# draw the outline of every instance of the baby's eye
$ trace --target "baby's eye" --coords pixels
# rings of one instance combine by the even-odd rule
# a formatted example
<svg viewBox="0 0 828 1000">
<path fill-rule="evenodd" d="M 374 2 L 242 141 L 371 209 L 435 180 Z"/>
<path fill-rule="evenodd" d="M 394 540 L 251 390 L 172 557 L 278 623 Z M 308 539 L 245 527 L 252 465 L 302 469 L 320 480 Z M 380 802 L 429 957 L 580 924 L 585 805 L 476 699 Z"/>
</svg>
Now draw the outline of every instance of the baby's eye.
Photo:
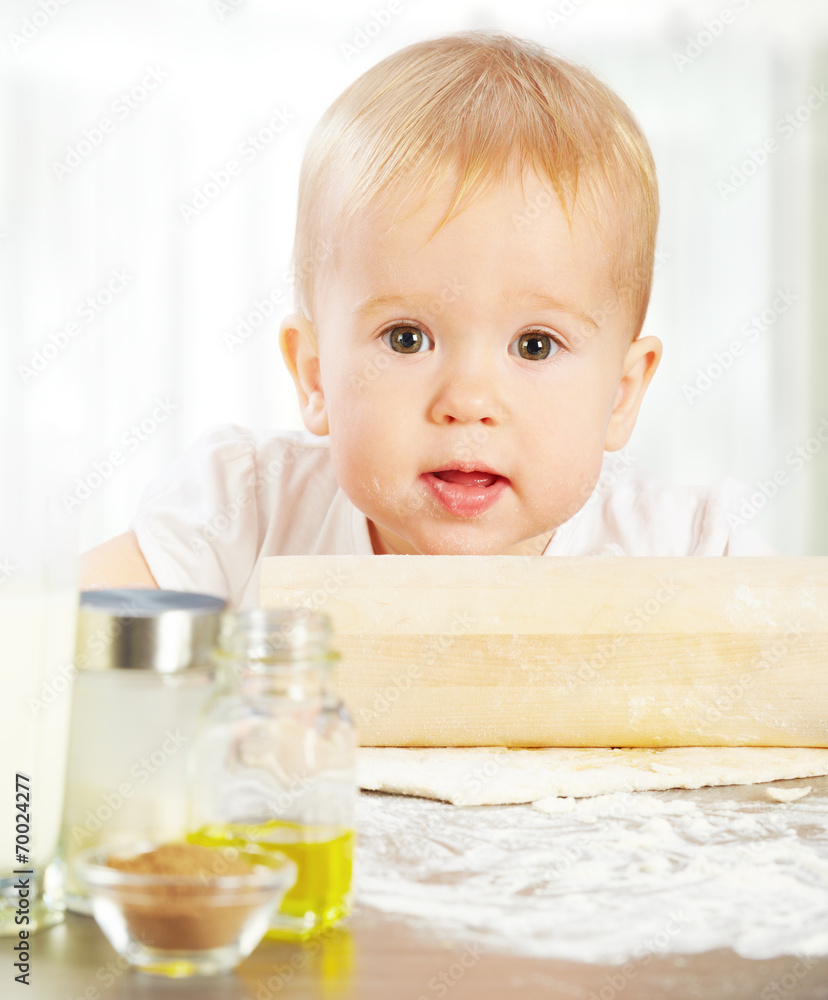
<svg viewBox="0 0 828 1000">
<path fill-rule="evenodd" d="M 528 360 L 543 360 L 555 354 L 561 349 L 561 345 L 550 335 L 540 331 L 530 331 L 523 334 L 514 342 L 517 346 L 521 357 Z"/>
<path fill-rule="evenodd" d="M 382 339 L 393 350 L 398 353 L 407 354 L 422 353 L 421 349 L 424 343 L 431 343 L 430 338 L 419 328 L 409 325 L 398 325 L 383 332 Z"/>
</svg>

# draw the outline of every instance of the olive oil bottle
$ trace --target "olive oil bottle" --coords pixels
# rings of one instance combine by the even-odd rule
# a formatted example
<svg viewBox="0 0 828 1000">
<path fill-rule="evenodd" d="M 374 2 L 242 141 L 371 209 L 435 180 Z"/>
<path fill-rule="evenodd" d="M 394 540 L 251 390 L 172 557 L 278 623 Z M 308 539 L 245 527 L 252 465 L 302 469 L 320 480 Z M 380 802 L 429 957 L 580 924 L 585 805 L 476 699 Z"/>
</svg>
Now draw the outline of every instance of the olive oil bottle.
<svg viewBox="0 0 828 1000">
<path fill-rule="evenodd" d="M 330 668 L 339 657 L 330 647 L 330 620 L 320 612 L 302 608 L 256 609 L 225 613 L 213 658 L 219 668 L 220 686 L 206 709 L 190 751 L 189 841 L 206 846 L 228 846 L 287 855 L 297 865 L 297 880 L 273 918 L 268 936 L 300 940 L 340 920 L 350 911 L 354 831 L 356 735 L 352 720 L 330 682 Z"/>
<path fill-rule="evenodd" d="M 272 820 L 261 824 L 232 824 L 207 826 L 187 836 L 191 842 L 212 847 L 234 846 L 242 850 L 251 844 L 262 850 L 286 855 L 296 863 L 298 871 L 297 881 L 287 894 L 278 913 L 274 915 L 266 937 L 297 940 L 307 937 L 335 923 L 350 912 L 354 831 L 335 827 L 303 824 Z"/>
</svg>

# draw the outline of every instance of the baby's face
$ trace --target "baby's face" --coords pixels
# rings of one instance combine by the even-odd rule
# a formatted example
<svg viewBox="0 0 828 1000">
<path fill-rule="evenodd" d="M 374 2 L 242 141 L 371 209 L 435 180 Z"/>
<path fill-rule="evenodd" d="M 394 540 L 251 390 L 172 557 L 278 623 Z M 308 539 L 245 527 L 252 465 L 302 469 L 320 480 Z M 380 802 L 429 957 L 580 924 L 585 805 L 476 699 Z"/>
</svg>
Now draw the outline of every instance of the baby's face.
<svg viewBox="0 0 828 1000">
<path fill-rule="evenodd" d="M 600 474 L 603 451 L 621 448 L 629 438 L 641 398 L 660 358 L 660 342 L 650 337 L 631 342 L 630 318 L 610 284 L 606 241 L 577 213 L 571 234 L 556 196 L 531 173 L 524 178 L 525 200 L 518 183 L 499 184 L 472 202 L 426 244 L 426 240 L 448 206 L 449 184 L 436 192 L 417 213 L 391 226 L 390 217 L 353 223 L 343 241 L 340 265 L 324 284 L 317 304 L 318 380 L 303 408 L 307 426 L 318 434 L 330 433 L 331 457 L 338 482 L 351 500 L 368 518 L 375 552 L 422 554 L 540 553 L 554 530 L 585 504 Z M 305 345 L 303 371 L 315 371 L 315 350 Z"/>
</svg>

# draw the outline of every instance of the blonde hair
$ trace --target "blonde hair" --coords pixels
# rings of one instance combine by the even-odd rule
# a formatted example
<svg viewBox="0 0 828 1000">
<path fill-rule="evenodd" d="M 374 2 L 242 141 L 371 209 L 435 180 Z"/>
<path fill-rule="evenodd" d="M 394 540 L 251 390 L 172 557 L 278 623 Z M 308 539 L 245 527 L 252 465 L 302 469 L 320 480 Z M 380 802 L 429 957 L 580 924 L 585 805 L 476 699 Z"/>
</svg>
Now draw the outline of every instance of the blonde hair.
<svg viewBox="0 0 828 1000">
<path fill-rule="evenodd" d="M 641 331 L 650 295 L 659 209 L 655 166 L 648 143 L 627 105 L 588 70 L 554 56 L 538 43 L 501 33 L 480 30 L 461 32 L 409 45 L 373 66 L 349 86 L 326 110 L 310 137 L 301 167 L 293 264 L 295 305 L 312 323 L 314 298 L 322 272 L 335 268 L 343 231 L 356 215 L 403 203 L 412 193 L 421 195 L 421 203 L 446 177 L 458 178 L 451 203 L 432 236 L 463 208 L 464 201 L 506 176 L 516 163 L 550 182 L 570 223 L 576 200 L 599 226 L 601 216 L 609 222 L 611 278 L 616 293 L 630 311 L 635 336 Z"/>
</svg>

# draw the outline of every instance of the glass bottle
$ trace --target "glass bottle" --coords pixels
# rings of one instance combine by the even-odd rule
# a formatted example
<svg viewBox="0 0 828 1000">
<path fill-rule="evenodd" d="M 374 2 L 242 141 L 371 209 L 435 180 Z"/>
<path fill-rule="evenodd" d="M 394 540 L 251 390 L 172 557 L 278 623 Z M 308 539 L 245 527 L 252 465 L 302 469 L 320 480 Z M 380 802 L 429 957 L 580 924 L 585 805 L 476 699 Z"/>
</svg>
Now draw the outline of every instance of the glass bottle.
<svg viewBox="0 0 828 1000">
<path fill-rule="evenodd" d="M 330 648 L 330 621 L 326 615 L 305 608 L 254 609 L 225 614 L 214 656 L 222 675 L 219 690 L 205 709 L 201 727 L 190 753 L 190 841 L 210 846 L 243 846 L 249 844 L 286 854 L 297 863 L 298 878 L 272 922 L 268 937 L 301 939 L 339 920 L 350 910 L 354 829 L 356 735 L 352 720 L 330 682 L 330 669 L 340 656 Z"/>
<path fill-rule="evenodd" d="M 66 896 L 69 909 L 90 914 L 91 904 L 73 870 L 74 857 L 89 847 L 136 841 L 165 841 L 185 838 L 187 831 L 187 748 L 195 736 L 202 709 L 215 688 L 216 669 L 212 658 L 226 601 L 213 596 L 186 592 L 135 588 L 85 591 L 80 598 L 72 705 L 60 854 L 66 865 Z"/>
</svg>

